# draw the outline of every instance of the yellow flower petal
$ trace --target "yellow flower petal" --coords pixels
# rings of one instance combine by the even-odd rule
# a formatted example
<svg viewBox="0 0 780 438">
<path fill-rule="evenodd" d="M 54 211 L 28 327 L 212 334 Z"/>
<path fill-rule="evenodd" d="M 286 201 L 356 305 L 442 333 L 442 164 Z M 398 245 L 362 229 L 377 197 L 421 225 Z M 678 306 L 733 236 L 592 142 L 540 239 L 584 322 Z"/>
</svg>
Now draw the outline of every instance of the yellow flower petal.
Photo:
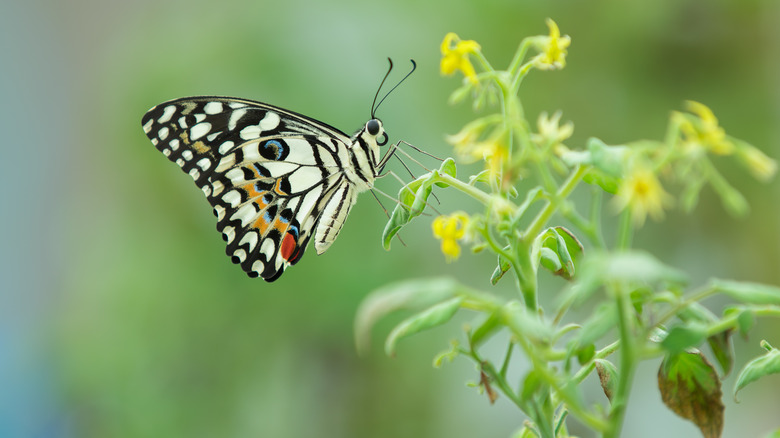
<svg viewBox="0 0 780 438">
<path fill-rule="evenodd" d="M 661 220 L 664 216 L 664 209 L 671 201 L 671 196 L 665 192 L 660 182 L 652 171 L 644 166 L 639 165 L 634 167 L 621 183 L 615 199 L 615 204 L 619 210 L 629 209 L 632 219 L 636 225 L 641 226 L 644 222 L 648 214 L 655 220 Z"/>
<path fill-rule="evenodd" d="M 474 85 L 478 82 L 474 68 L 469 59 L 469 54 L 473 54 L 480 50 L 479 44 L 472 40 L 460 40 L 458 36 L 451 32 L 446 34 L 441 46 L 442 57 L 440 66 L 441 74 L 446 75 L 452 75 L 455 71 L 460 70 Z"/>
<path fill-rule="evenodd" d="M 435 237 L 442 240 L 441 247 L 441 251 L 445 255 L 447 262 L 452 261 L 458 258 L 460 254 L 460 247 L 457 241 L 464 238 L 466 227 L 470 219 L 465 213 L 459 212 L 448 216 L 440 216 L 435 219 L 432 224 L 433 232 Z"/>
<path fill-rule="evenodd" d="M 571 38 L 567 35 L 561 37 L 560 31 L 557 25 L 553 20 L 548 18 L 546 22 L 550 30 L 549 36 L 543 37 L 539 37 L 538 42 L 542 53 L 536 58 L 536 67 L 543 70 L 562 69 L 565 65 L 566 61 L 567 49 L 571 42 Z"/>
<path fill-rule="evenodd" d="M 697 118 L 681 123 L 680 130 L 684 138 L 684 142 L 694 147 L 699 146 L 717 155 L 729 155 L 733 153 L 735 149 L 734 144 L 726 137 L 725 130 L 719 126 L 717 119 L 711 110 L 706 106 L 698 102 L 692 101 L 686 101 L 686 108 Z"/>
</svg>

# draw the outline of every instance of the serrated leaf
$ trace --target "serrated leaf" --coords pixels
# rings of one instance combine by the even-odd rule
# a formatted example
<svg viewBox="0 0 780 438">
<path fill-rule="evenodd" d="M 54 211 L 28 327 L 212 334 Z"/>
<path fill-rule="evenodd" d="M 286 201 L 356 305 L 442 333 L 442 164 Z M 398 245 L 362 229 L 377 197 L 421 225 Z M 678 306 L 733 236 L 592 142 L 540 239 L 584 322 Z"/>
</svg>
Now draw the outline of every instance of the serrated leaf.
<svg viewBox="0 0 780 438">
<path fill-rule="evenodd" d="M 693 422 L 701 431 L 705 438 L 716 438 L 722 435 L 724 406 L 722 400 L 721 383 L 716 372 L 712 366 L 700 352 L 684 352 L 665 357 L 659 369 L 658 376 L 658 384 L 664 404 L 679 416 Z"/>
<path fill-rule="evenodd" d="M 594 362 L 600 382 L 602 388 L 607 398 L 611 402 L 618 380 L 618 371 L 614 364 L 606 359 L 596 359 Z"/>
<path fill-rule="evenodd" d="M 780 305 L 780 287 L 756 283 L 713 279 L 711 284 L 717 291 L 743 303 L 750 304 L 767 304 Z"/>
<path fill-rule="evenodd" d="M 385 351 L 388 356 L 392 356 L 395 354 L 396 346 L 399 340 L 422 331 L 439 326 L 449 321 L 454 315 L 460 307 L 464 299 L 463 297 L 455 297 L 435 305 L 406 319 L 397 325 L 390 333 L 385 343 Z"/>
<path fill-rule="evenodd" d="M 737 397 L 737 393 L 747 385 L 767 375 L 780 373 L 780 350 L 772 348 L 766 354 L 753 360 L 746 364 L 737 377 L 734 389 L 734 399 L 738 402 Z"/>
</svg>

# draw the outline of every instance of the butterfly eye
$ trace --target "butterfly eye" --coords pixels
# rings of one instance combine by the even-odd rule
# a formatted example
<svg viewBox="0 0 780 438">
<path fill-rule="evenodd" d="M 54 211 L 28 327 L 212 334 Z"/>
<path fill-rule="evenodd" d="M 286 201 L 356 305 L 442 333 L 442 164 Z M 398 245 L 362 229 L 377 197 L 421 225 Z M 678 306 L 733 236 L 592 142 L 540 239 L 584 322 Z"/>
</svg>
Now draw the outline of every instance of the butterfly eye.
<svg viewBox="0 0 780 438">
<path fill-rule="evenodd" d="M 367 132 L 371 135 L 374 136 L 378 135 L 380 130 L 380 124 L 379 120 L 375 119 L 372 119 L 367 122 L 366 127 Z"/>
</svg>

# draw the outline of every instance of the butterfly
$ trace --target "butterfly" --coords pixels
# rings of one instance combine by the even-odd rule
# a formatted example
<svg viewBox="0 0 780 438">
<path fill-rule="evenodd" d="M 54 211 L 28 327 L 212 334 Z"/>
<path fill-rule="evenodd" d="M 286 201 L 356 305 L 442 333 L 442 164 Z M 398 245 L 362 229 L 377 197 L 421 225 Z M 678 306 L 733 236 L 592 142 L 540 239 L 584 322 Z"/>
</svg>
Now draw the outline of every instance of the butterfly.
<svg viewBox="0 0 780 438">
<path fill-rule="evenodd" d="M 335 241 L 359 193 L 371 189 L 396 148 L 394 143 L 382 157 L 380 148 L 389 142 L 382 123 L 375 115 L 376 110 L 395 87 L 377 105 L 375 96 L 370 119 L 351 136 L 325 123 L 292 111 L 257 101 L 230 97 L 210 96 L 187 97 L 168 101 L 151 108 L 142 118 L 143 130 L 156 148 L 193 178 L 195 183 L 204 193 L 217 219 L 217 228 L 226 243 L 226 254 L 251 277 L 260 277 L 269 282 L 278 279 L 287 267 L 298 263 L 312 237 L 317 254 L 323 254 Z M 393 67 L 390 60 L 390 68 L 379 86 L 380 90 Z M 414 71 L 416 64 L 412 60 L 413 68 L 396 87 Z"/>
</svg>

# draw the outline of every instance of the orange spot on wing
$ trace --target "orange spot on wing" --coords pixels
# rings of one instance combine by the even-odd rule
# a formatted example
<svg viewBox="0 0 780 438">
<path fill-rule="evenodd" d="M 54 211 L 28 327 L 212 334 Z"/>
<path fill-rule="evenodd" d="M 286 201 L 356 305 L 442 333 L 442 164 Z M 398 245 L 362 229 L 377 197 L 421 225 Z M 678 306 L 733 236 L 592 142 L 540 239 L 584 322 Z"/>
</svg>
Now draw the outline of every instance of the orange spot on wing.
<svg viewBox="0 0 780 438">
<path fill-rule="evenodd" d="M 286 195 L 288 194 L 281 189 L 282 178 L 279 178 L 276 182 L 274 186 L 274 190 L 277 194 L 282 195 Z"/>
<path fill-rule="evenodd" d="M 246 192 L 249 199 L 256 198 L 261 198 L 254 201 L 258 206 L 262 208 L 268 205 L 262 202 L 262 197 L 266 192 L 260 192 L 256 190 L 254 183 L 243 185 L 242 189 Z"/>
<path fill-rule="evenodd" d="M 259 215 L 261 216 L 257 219 L 253 225 L 254 228 L 258 230 L 261 236 L 265 235 L 265 233 L 269 226 L 269 222 L 265 220 L 264 215 Z"/>
</svg>

